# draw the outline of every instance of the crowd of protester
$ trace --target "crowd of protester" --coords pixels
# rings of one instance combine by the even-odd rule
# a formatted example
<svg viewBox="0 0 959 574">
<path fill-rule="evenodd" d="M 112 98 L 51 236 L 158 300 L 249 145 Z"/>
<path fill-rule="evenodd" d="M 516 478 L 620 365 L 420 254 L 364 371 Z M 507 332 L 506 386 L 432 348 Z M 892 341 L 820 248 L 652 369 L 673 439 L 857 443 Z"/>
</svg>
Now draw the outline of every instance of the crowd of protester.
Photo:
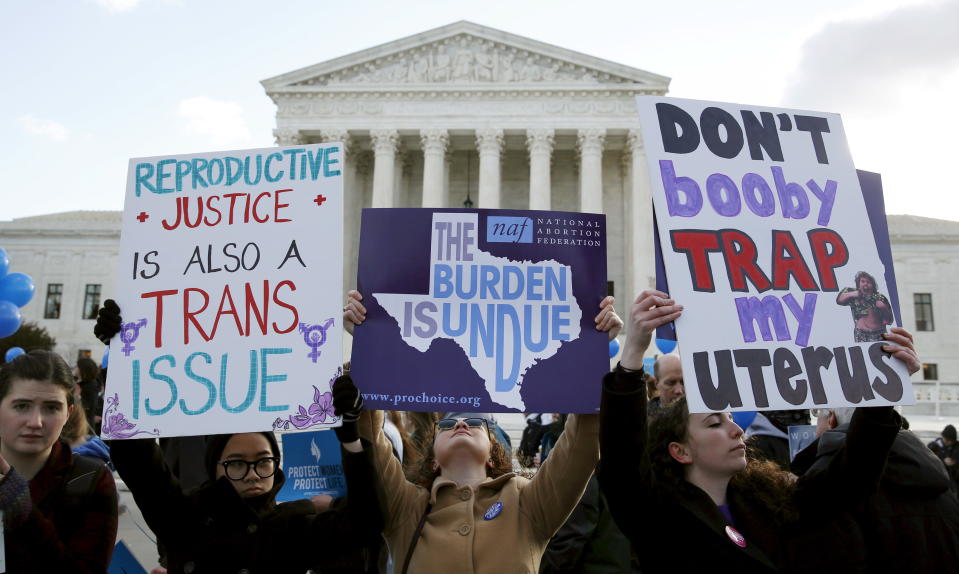
<svg viewBox="0 0 959 574">
<path fill-rule="evenodd" d="M 680 317 L 684 308 L 665 293 L 649 289 L 630 304 L 620 361 L 602 380 L 582 382 L 602 397 L 599 414 L 529 413 L 520 443 L 514 446 L 492 413 L 369 412 L 348 370 L 332 384 L 333 408 L 344 424 L 334 430 L 341 446 L 348 496 L 278 503 L 276 497 L 285 480 L 277 437 L 271 432 L 102 442 L 98 437 L 104 380 L 95 362 L 81 359 L 73 370 L 54 352 L 33 350 L 0 366 L 0 505 L 7 572 L 106 572 L 118 527 L 118 499 L 113 470 L 123 480 L 157 540 L 157 573 L 256 572 L 631 573 L 686 572 L 959 572 L 959 442 L 952 424 L 927 446 L 911 432 L 893 406 L 760 412 L 744 432 L 729 413 L 691 413 L 686 402 L 681 360 L 673 353 L 658 357 L 650 374 L 643 363 L 655 329 Z M 915 372 L 922 366 L 909 331 L 894 327 L 883 334 L 884 350 Z M 101 308 L 94 333 L 106 344 L 119 332 L 121 310 L 110 300 Z M 624 326 L 609 296 L 596 308 L 595 327 L 614 338 Z M 817 440 L 790 459 L 787 427 L 816 423 Z M 360 292 L 349 292 L 343 319 L 347 331 L 361 328 L 367 315 Z"/>
</svg>

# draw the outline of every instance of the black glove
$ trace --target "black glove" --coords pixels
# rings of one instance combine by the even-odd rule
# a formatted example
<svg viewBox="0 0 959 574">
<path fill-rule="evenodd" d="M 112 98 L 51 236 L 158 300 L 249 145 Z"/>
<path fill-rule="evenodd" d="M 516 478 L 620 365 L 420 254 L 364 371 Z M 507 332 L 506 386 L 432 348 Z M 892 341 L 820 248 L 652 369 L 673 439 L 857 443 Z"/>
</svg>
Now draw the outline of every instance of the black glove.
<svg viewBox="0 0 959 574">
<path fill-rule="evenodd" d="M 332 390 L 334 414 L 341 417 L 343 422 L 342 426 L 334 429 L 341 443 L 349 443 L 359 439 L 358 427 L 357 422 L 363 406 L 363 401 L 358 389 L 349 375 L 344 375 L 337 378 L 332 385 Z"/>
<path fill-rule="evenodd" d="M 107 299 L 99 310 L 94 330 L 95 336 L 103 343 L 109 345 L 111 339 L 121 331 L 121 322 L 120 309 L 116 302 L 111 299 Z"/>
</svg>

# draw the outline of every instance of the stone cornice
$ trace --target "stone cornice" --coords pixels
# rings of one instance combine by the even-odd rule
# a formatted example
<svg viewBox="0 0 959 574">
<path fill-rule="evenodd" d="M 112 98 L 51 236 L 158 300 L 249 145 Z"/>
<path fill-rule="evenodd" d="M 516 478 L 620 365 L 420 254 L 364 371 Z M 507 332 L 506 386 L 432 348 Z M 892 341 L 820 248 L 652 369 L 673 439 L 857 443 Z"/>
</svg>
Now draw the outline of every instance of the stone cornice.
<svg viewBox="0 0 959 574">
<path fill-rule="evenodd" d="M 298 84 L 341 83 L 387 84 L 393 88 L 398 84 L 409 83 L 504 82 L 527 81 L 548 83 L 568 77 L 579 83 L 592 82 L 608 86 L 623 82 L 647 86 L 665 92 L 668 88 L 669 78 L 510 33 L 464 21 L 460 21 L 261 81 L 269 95 Z"/>
</svg>

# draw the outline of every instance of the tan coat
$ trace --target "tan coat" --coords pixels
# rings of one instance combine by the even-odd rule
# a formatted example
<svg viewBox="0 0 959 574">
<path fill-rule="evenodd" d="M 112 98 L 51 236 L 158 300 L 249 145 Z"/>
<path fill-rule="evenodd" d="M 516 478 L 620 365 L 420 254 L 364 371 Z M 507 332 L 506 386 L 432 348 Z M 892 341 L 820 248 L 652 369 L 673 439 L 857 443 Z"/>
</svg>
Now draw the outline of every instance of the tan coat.
<svg viewBox="0 0 959 574">
<path fill-rule="evenodd" d="M 551 537 L 564 522 L 581 497 L 598 460 L 598 415 L 573 415 L 568 418 L 565 430 L 546 461 L 531 481 L 511 473 L 492 479 L 488 478 L 474 489 L 468 486 L 460 488 L 452 481 L 437 478 L 430 491 L 406 481 L 401 465 L 393 455 L 392 447 L 382 431 L 382 412 L 365 412 L 359 422 L 361 435 L 373 443 L 374 465 L 380 477 L 377 486 L 385 522 L 384 532 L 395 566 L 394 571 L 400 573 L 417 525 L 430 500 L 432 507 L 411 561 L 409 573 L 490 574 L 537 573 L 543 553 Z M 498 502 L 503 504 L 500 514 L 488 520 L 483 517 Z"/>
</svg>

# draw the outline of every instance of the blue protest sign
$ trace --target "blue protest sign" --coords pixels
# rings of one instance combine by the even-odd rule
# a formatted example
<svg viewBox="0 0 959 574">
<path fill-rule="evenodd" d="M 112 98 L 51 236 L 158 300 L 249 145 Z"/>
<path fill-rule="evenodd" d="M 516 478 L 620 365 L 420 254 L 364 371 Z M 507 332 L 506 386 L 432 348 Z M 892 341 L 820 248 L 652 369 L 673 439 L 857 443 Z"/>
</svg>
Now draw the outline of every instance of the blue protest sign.
<svg viewBox="0 0 959 574">
<path fill-rule="evenodd" d="M 287 481 L 277 495 L 277 501 L 282 502 L 305 499 L 318 495 L 324 494 L 337 498 L 345 496 L 347 492 L 342 463 L 340 444 L 334 432 L 328 431 L 312 431 L 297 433 L 288 433 L 281 435 L 282 449 L 282 467 Z"/>
<path fill-rule="evenodd" d="M 116 543 L 108 570 L 108 574 L 147 574 L 147 572 L 137 560 L 124 542 L 121 540 Z"/>
<path fill-rule="evenodd" d="M 510 210 L 416 209 L 364 209 L 362 217 L 357 283 L 368 317 L 355 331 L 351 375 L 363 393 L 368 408 L 419 411 L 540 412 L 597 412 L 599 395 L 584 390 L 609 370 L 610 348 L 607 335 L 596 330 L 593 320 L 606 293 L 605 217 L 600 214 Z"/>
<path fill-rule="evenodd" d="M 817 427 L 816 425 L 798 425 L 794 426 L 789 426 L 787 430 L 789 443 L 790 457 L 791 462 L 799 452 L 805 448 L 815 440 Z"/>
</svg>

